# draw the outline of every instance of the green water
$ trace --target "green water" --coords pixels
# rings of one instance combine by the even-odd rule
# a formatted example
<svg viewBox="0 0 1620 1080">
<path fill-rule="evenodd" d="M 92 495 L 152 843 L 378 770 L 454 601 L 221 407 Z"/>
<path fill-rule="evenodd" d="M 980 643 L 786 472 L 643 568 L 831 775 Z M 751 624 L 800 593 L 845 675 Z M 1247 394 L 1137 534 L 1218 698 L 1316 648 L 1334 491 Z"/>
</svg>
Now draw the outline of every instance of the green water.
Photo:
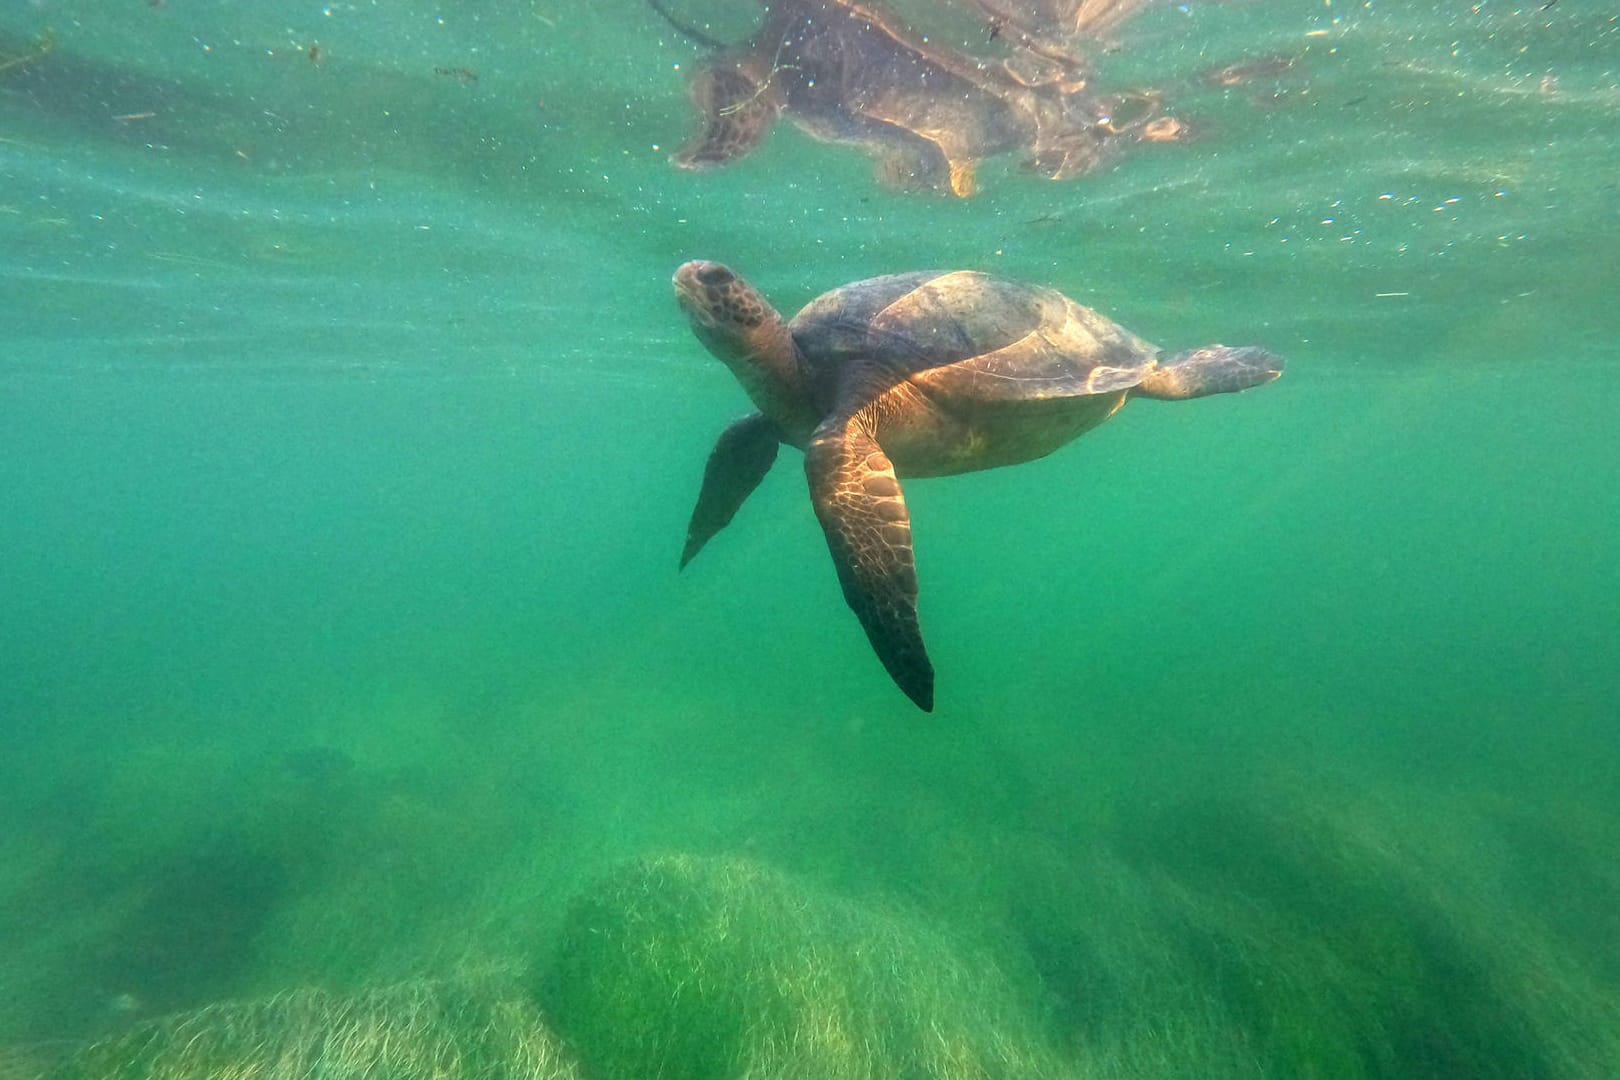
<svg viewBox="0 0 1620 1080">
<path fill-rule="evenodd" d="M 328 4 L 40 0 L 0 5 L 0 1075 L 240 1075 L 634 1077 L 1603 1077 L 1620 1075 L 1620 448 L 1620 22 L 1600 5 L 1197 3 L 1139 15 L 1098 80 L 1160 89 L 1200 137 L 1126 153 L 1094 175 L 1052 184 L 996 160 L 966 201 L 886 191 L 863 155 L 781 125 L 759 152 L 725 172 L 681 174 L 666 159 L 693 127 L 681 79 L 703 55 L 637 0 Z M 674 571 L 705 455 L 746 398 L 692 337 L 669 295 L 672 269 L 693 256 L 727 261 L 790 311 L 834 284 L 904 268 L 972 267 L 1055 286 L 1161 344 L 1261 343 L 1290 361 L 1282 381 L 1239 397 L 1132 405 L 1098 432 L 1036 464 L 907 485 L 939 707 L 925 716 L 892 687 L 844 604 L 792 452 L 696 563 Z M 1281 53 L 1296 67 L 1229 91 L 1199 81 L 1210 68 Z M 746 33 L 751 5 L 692 0 L 687 16 Z M 940 17 L 944 41 L 990 48 L 966 3 Z"/>
</svg>

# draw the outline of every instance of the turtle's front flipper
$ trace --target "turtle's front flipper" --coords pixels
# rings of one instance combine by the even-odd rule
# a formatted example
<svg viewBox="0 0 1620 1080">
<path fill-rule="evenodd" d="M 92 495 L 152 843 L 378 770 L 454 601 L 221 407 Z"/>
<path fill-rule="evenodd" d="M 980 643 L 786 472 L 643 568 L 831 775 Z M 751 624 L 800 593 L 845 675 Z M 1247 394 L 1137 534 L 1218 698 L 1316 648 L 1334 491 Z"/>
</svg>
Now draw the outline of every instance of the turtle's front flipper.
<svg viewBox="0 0 1620 1080">
<path fill-rule="evenodd" d="M 722 57 L 694 75 L 689 87 L 690 98 L 703 116 L 704 129 L 670 159 L 680 168 L 694 170 L 724 165 L 747 154 L 759 145 L 781 109 L 780 96 L 772 85 L 772 73 L 760 73 L 749 57 L 729 59 Z"/>
<path fill-rule="evenodd" d="M 805 462 L 813 505 L 823 527 L 847 602 L 859 619 L 876 653 L 897 685 L 924 711 L 933 711 L 933 670 L 926 653 L 917 616 L 917 586 L 909 517 L 902 491 L 891 462 L 871 434 L 855 420 L 834 417 L 817 428 L 806 449 Z"/>
<path fill-rule="evenodd" d="M 1272 381 L 1281 375 L 1284 365 L 1281 358 L 1260 347 L 1231 347 L 1217 344 L 1177 354 L 1156 364 L 1132 391 L 1132 395 L 1156 399 L 1175 400 L 1240 391 Z"/>
<path fill-rule="evenodd" d="M 722 432 L 707 462 L 699 496 L 690 521 L 680 564 L 682 570 L 711 538 L 728 524 L 741 504 L 766 475 L 776 457 L 781 436 L 775 424 L 757 412 L 733 423 Z"/>
</svg>

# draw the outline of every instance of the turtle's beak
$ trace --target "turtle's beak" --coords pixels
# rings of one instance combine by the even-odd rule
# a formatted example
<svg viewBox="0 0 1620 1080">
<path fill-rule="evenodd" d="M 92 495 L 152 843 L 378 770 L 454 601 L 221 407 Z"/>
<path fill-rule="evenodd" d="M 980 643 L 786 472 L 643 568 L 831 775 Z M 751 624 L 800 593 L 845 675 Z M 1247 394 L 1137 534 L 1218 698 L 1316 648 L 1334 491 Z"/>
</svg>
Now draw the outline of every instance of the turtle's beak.
<svg viewBox="0 0 1620 1080">
<path fill-rule="evenodd" d="M 693 267 L 701 264 L 687 263 L 678 270 L 673 279 L 673 283 L 677 302 L 694 326 L 712 328 L 715 323 L 713 307 L 708 301 L 703 288 L 697 284 Z"/>
<path fill-rule="evenodd" d="M 690 261 L 683 264 L 678 268 L 673 276 L 672 282 L 677 297 L 682 303 L 684 308 L 695 295 L 701 295 L 701 289 L 697 286 L 696 275 L 699 269 L 708 264 L 699 261 Z"/>
</svg>

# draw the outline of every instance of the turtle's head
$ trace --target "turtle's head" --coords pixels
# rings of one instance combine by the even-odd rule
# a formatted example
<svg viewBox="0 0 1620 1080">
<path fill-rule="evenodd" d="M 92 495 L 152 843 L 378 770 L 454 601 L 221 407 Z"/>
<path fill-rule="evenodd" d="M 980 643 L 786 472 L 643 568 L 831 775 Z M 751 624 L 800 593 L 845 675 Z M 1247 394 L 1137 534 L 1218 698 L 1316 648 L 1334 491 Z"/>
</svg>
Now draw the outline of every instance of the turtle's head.
<svg viewBox="0 0 1620 1080">
<path fill-rule="evenodd" d="M 783 318 L 757 290 L 720 263 L 696 260 L 682 264 L 673 277 L 675 295 L 695 334 L 716 357 L 725 362 L 760 410 L 790 431 L 799 425 L 799 414 L 804 411 L 806 399 L 797 350 Z"/>
<path fill-rule="evenodd" d="M 683 264 L 676 272 L 673 281 L 678 302 L 690 321 L 695 334 L 718 356 L 729 363 L 747 354 L 777 347 L 781 317 L 757 290 L 720 263 L 695 260 Z"/>
</svg>

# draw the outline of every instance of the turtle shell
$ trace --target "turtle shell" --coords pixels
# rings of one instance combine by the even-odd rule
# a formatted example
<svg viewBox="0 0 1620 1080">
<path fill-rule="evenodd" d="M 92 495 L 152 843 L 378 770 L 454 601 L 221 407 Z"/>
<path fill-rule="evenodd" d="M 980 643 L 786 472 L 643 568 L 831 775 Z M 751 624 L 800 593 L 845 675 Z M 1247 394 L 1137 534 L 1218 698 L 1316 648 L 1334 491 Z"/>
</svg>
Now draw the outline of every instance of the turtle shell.
<svg viewBox="0 0 1620 1080">
<path fill-rule="evenodd" d="M 838 382 L 849 364 L 874 364 L 891 380 L 906 380 L 932 391 L 982 400 L 1033 400 L 1111 393 L 1135 387 L 1151 367 L 1160 350 L 1105 317 L 1052 289 L 998 279 L 975 271 L 933 271 L 886 276 L 848 284 L 818 297 L 796 315 L 789 327 L 816 384 L 825 388 Z"/>
</svg>

